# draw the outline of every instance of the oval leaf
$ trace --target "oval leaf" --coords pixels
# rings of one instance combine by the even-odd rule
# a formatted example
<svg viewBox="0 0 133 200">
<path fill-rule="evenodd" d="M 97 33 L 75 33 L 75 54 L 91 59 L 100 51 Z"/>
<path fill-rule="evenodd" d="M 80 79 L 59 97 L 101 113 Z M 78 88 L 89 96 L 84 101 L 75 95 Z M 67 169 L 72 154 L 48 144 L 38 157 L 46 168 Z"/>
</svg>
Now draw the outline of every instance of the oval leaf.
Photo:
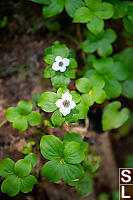
<svg viewBox="0 0 133 200">
<path fill-rule="evenodd" d="M 41 138 L 40 147 L 41 153 L 46 159 L 53 160 L 57 160 L 63 157 L 64 151 L 64 149 L 62 141 L 60 139 L 53 135 L 46 135 Z"/>
<path fill-rule="evenodd" d="M 13 162 L 14 161 L 8 158 L 4 158 L 6 159 L 0 161 L 0 176 L 4 178 L 6 178 L 10 175 L 13 174 L 14 170 L 15 163 Z"/>
<path fill-rule="evenodd" d="M 38 181 L 37 180 L 33 175 L 29 175 L 29 176 L 21 178 L 21 182 L 20 191 L 24 193 L 27 193 L 32 191 L 33 189 L 34 184 Z"/>
<path fill-rule="evenodd" d="M 57 94 L 53 92 L 46 92 L 42 94 L 39 101 L 38 106 L 42 108 L 41 109 L 45 111 L 46 112 L 52 112 L 56 110 L 57 108 L 56 104 L 57 98 Z"/>
<path fill-rule="evenodd" d="M 64 158 L 65 162 L 72 164 L 75 164 L 79 163 L 83 161 L 85 157 L 85 155 L 83 151 L 81 151 L 80 144 L 74 141 L 66 144 L 64 152 L 65 152 L 65 160 Z"/>
<path fill-rule="evenodd" d="M 127 120 L 129 116 L 129 110 L 127 108 L 123 108 L 120 112 L 119 110 L 121 106 L 121 103 L 119 101 L 115 101 L 115 102 L 109 104 L 105 107 L 102 119 L 102 124 L 104 132 L 105 130 L 109 130 L 113 129 L 118 128 L 124 124 Z"/>
<path fill-rule="evenodd" d="M 14 175 L 11 175 L 7 177 L 3 182 L 1 186 L 1 190 L 2 192 L 7 194 L 12 197 L 17 195 L 19 193 L 20 187 L 21 182 L 19 178 Z"/>
<path fill-rule="evenodd" d="M 28 160 L 22 159 L 20 159 L 20 160 L 16 162 L 14 170 L 15 170 L 15 174 L 20 177 L 24 177 L 30 174 L 31 170 L 31 164 Z"/>
</svg>

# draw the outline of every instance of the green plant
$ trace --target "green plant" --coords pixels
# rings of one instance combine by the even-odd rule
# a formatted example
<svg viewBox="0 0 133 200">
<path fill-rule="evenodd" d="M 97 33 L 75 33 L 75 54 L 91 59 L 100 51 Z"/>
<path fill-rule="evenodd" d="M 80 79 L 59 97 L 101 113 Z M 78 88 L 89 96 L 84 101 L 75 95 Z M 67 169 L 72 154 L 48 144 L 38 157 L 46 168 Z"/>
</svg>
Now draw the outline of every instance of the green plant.
<svg viewBox="0 0 133 200">
<path fill-rule="evenodd" d="M 36 145 L 35 144 L 35 142 L 33 141 L 29 141 L 31 142 L 28 142 L 26 146 L 23 147 L 22 151 L 23 155 L 24 153 L 25 155 L 30 153 L 31 151 L 32 146 Z"/>
<path fill-rule="evenodd" d="M 32 168 L 35 166 L 36 162 L 36 155 L 34 154 L 29 154 L 29 156 L 27 156 L 23 159 L 21 159 L 15 163 L 11 159 L 7 158 L 3 159 L 5 160 L 0 161 L 0 176 L 1 176 L 6 179 L 2 182 L 1 189 L 3 193 L 7 193 L 10 196 L 14 196 L 18 194 L 19 192 L 20 191 L 24 193 L 28 193 L 28 192 L 32 191 L 34 185 L 37 181 L 37 180 L 34 175 L 30 175 Z"/>
<path fill-rule="evenodd" d="M 91 157 L 88 153 L 88 143 L 84 142 L 82 138 L 79 134 L 67 132 L 65 136 L 63 141 L 62 141 L 58 138 L 52 135 L 44 136 L 41 138 L 40 147 L 41 153 L 45 158 L 49 160 L 42 168 L 42 175 L 46 177 L 49 181 L 56 182 L 60 180 L 62 178 L 67 184 L 71 186 L 75 186 L 75 188 L 80 196 L 86 196 L 90 194 L 92 190 L 92 180 L 95 175 L 95 174 L 99 167 L 100 159 L 100 158 L 95 156 Z M 83 165 L 82 167 L 80 163 L 83 161 Z M 93 172 L 93 177 L 92 175 Z"/>
<path fill-rule="evenodd" d="M 69 85 L 70 81 L 70 79 L 74 79 L 76 78 L 75 69 L 73 69 L 77 67 L 77 63 L 75 59 L 70 57 L 69 56 L 70 52 L 66 45 L 54 44 L 49 50 L 44 58 L 43 58 L 46 63 L 50 65 L 46 67 L 44 71 L 44 78 L 51 78 L 52 86 L 57 89 L 62 87 L 66 87 Z"/>
<path fill-rule="evenodd" d="M 0 20 L 0 28 L 4 28 L 6 25 L 8 20 L 7 16 L 4 16 L 2 20 Z"/>
<path fill-rule="evenodd" d="M 123 122 L 126 122 L 129 116 L 129 110 L 127 108 L 123 108 L 120 112 L 118 109 L 120 109 L 121 105 L 122 104 L 118 101 L 114 101 L 113 103 L 108 104 L 104 110 L 102 121 L 103 126 L 103 130 L 109 130 L 113 129 L 118 128 L 123 124 L 125 123 Z"/>
<path fill-rule="evenodd" d="M 7 120 L 13 123 L 13 127 L 24 132 L 29 126 L 36 126 L 40 124 L 42 120 L 42 116 L 38 111 L 50 113 L 49 119 L 44 119 L 44 125 L 52 128 L 56 128 L 64 123 L 68 125 L 72 123 L 78 123 L 78 120 L 87 118 L 90 107 L 96 104 L 102 104 L 99 109 L 103 110 L 102 121 L 102 127 L 103 131 L 107 131 L 118 128 L 125 124 L 129 117 L 130 112 L 128 108 L 124 108 L 120 101 L 120 94 L 129 99 L 133 99 L 133 48 L 128 46 L 120 52 L 115 51 L 120 37 L 125 37 L 126 32 L 132 36 L 133 12 L 133 3 L 129 1 L 122 2 L 118 0 L 83 0 L 30 0 L 33 2 L 38 3 L 43 5 L 43 17 L 49 18 L 60 13 L 65 9 L 69 16 L 73 18 L 73 23 L 82 23 L 82 26 L 74 24 L 73 26 L 76 31 L 75 38 L 71 37 L 71 32 L 65 35 L 76 44 L 75 52 L 68 48 L 65 44 L 61 44 L 56 40 L 53 45 L 45 49 L 45 55 L 43 59 L 47 65 L 44 70 L 43 78 L 50 78 L 53 89 L 46 91 L 42 94 L 35 93 L 32 99 L 32 103 L 25 101 L 20 101 L 16 107 L 11 107 L 6 110 L 6 116 Z M 79 195 L 86 196 L 92 192 L 93 180 L 100 165 L 100 158 L 91 151 L 88 151 L 88 145 L 79 134 L 67 132 L 62 140 L 53 135 L 46 135 L 42 136 L 40 144 L 40 150 L 43 157 L 48 160 L 41 169 L 42 175 L 52 182 L 56 182 L 61 179 L 69 185 L 75 187 Z M 5 179 L 1 187 L 3 192 L 11 196 L 15 196 L 19 191 L 28 192 L 32 190 L 33 186 L 37 181 L 35 177 L 30 175 L 32 167 L 35 166 L 37 159 L 35 154 L 31 153 L 31 142 L 26 145 L 21 152 L 26 155 L 23 159 L 15 163 L 9 158 L 0 161 L 0 175 Z M 55 17 L 45 23 L 48 30 L 56 32 L 62 27 Z M 114 22 L 121 23 L 121 18 L 124 24 L 123 29 L 124 34 L 119 36 L 117 28 L 115 29 Z M 102 194 L 99 198 L 109 199 L 108 194 Z M 17 187 L 10 187 L 12 177 Z M 78 61 L 80 57 L 82 62 L 78 64 L 76 60 L 76 53 L 78 53 Z M 117 199 L 117 193 L 114 193 L 113 199 Z M 112 19 L 105 24 L 104 20 Z M 75 84 L 71 88 L 71 83 Z M 128 161 L 132 160 L 131 156 Z M 43 127 L 41 123 L 41 131 Z M 25 183 L 23 179 L 28 182 Z"/>
<path fill-rule="evenodd" d="M 117 191 L 113 191 L 112 195 L 111 196 L 107 193 L 103 193 L 98 196 L 98 200 L 110 200 L 108 199 L 115 200 L 119 200 L 119 192 Z"/>
<path fill-rule="evenodd" d="M 64 7 L 66 11 L 70 17 L 74 17 L 73 16 L 76 10 L 82 6 L 84 6 L 84 2 L 81 0 L 75 0 L 77 1 L 73 0 L 30 0 L 37 3 L 44 4 L 43 9 L 43 13 L 44 17 L 48 18 L 58 14 L 62 12 L 64 9 Z"/>
<path fill-rule="evenodd" d="M 52 135 L 48 135 L 50 136 L 43 136 L 40 143 L 40 147 L 41 153 L 46 159 L 51 160 L 45 164 L 42 168 L 42 175 L 43 175 L 49 179 L 47 180 L 53 181 L 51 182 L 56 182 L 60 180 L 62 178 L 65 182 L 69 184 L 76 179 L 79 179 L 83 177 L 84 176 L 84 172 L 83 168 L 78 164 L 80 163 L 84 160 L 85 156 L 84 151 L 81 149 L 80 144 L 80 143 L 74 141 L 66 143 L 66 145 L 64 146 L 62 141 L 54 136 Z M 52 170 L 52 174 L 51 172 Z"/>
<path fill-rule="evenodd" d="M 133 155 L 127 155 L 125 161 L 125 167 L 128 168 L 132 168 L 133 166 Z"/>
<path fill-rule="evenodd" d="M 97 35 L 96 35 L 92 33 L 87 31 L 86 34 L 87 40 L 84 41 L 82 45 L 82 49 L 87 53 L 95 53 L 93 52 L 97 51 L 98 55 L 102 57 L 110 56 L 109 55 L 113 53 L 113 48 L 111 44 L 112 43 L 115 41 L 116 37 L 116 33 L 111 29 L 108 29 L 104 30 L 100 33 Z"/>
<path fill-rule="evenodd" d="M 6 110 L 6 117 L 8 121 L 13 122 L 13 127 L 21 131 L 25 131 L 27 129 L 28 125 L 28 124 L 32 126 L 36 126 L 36 125 L 40 124 L 41 120 L 41 116 L 39 112 L 35 111 L 32 111 L 32 104 L 29 102 L 24 101 L 20 101 L 17 106 L 18 107 L 11 107 Z"/>
<path fill-rule="evenodd" d="M 100 0 L 92 1 L 94 0 L 85 0 L 85 3 L 86 7 L 82 7 L 76 10 L 74 17 L 73 22 L 87 23 L 86 25 L 89 30 L 93 33 L 97 35 L 98 34 L 103 30 L 104 26 L 104 20 L 107 19 L 111 18 L 113 16 L 114 12 L 112 5 L 108 3 L 104 2 L 103 2 Z"/>
</svg>

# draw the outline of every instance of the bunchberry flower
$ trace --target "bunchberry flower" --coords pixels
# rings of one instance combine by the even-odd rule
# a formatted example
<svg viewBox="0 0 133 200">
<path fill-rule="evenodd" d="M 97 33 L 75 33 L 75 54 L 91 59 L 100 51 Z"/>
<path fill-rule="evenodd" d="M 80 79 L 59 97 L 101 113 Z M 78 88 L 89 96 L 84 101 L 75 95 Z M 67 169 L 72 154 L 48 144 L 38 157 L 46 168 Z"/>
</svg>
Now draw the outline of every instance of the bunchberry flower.
<svg viewBox="0 0 133 200">
<path fill-rule="evenodd" d="M 65 92 L 67 93 L 62 94 L 62 99 L 58 99 L 56 103 L 56 105 L 59 109 L 60 113 L 61 113 L 65 116 L 70 113 L 71 109 L 73 109 L 76 105 L 74 101 L 72 100 L 72 96 L 73 95 L 69 94 L 69 92 Z"/>
<path fill-rule="evenodd" d="M 67 66 L 69 65 L 70 61 L 70 60 L 66 58 L 62 58 L 61 56 L 57 56 L 55 59 L 55 61 L 52 66 L 52 69 L 56 71 L 64 72 L 65 71 Z"/>
</svg>

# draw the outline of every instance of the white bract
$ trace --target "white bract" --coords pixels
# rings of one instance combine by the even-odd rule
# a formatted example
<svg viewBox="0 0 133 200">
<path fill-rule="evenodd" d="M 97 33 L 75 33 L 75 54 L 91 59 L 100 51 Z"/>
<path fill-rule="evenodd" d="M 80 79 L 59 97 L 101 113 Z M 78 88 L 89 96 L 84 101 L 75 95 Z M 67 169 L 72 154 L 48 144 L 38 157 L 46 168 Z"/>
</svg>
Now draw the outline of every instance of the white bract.
<svg viewBox="0 0 133 200">
<path fill-rule="evenodd" d="M 61 113 L 65 116 L 70 113 L 71 109 L 73 109 L 76 105 L 74 101 L 72 100 L 72 96 L 73 95 L 69 94 L 69 92 L 65 92 L 67 93 L 62 94 L 62 99 L 58 99 L 56 103 L 56 105 L 59 109 L 60 113 Z"/>
<path fill-rule="evenodd" d="M 70 61 L 70 60 L 66 58 L 62 58 L 61 56 L 57 56 L 55 59 L 55 61 L 52 66 L 52 69 L 56 71 L 59 71 L 64 72 L 65 71 L 67 66 L 69 65 Z"/>
</svg>

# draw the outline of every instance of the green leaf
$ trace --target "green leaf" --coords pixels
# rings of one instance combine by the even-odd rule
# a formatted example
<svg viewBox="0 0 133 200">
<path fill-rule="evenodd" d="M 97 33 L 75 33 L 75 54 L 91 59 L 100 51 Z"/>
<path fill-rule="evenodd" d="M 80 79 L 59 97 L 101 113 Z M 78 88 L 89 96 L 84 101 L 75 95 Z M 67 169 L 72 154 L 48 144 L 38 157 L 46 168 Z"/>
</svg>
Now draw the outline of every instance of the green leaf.
<svg viewBox="0 0 133 200">
<path fill-rule="evenodd" d="M 103 36 L 103 40 L 104 44 L 105 42 L 112 43 L 116 40 L 116 34 L 114 30 L 112 29 L 106 29 L 104 32 Z"/>
<path fill-rule="evenodd" d="M 92 66 L 92 61 L 97 57 L 95 55 L 91 54 L 87 56 L 86 61 L 87 62 L 88 66 Z"/>
<path fill-rule="evenodd" d="M 31 113 L 32 109 L 32 103 L 25 101 L 20 101 L 18 104 L 18 111 L 23 115 L 29 115 L 27 114 Z"/>
<path fill-rule="evenodd" d="M 46 6 L 43 7 L 43 16 L 47 18 L 51 17 L 62 12 L 64 8 L 64 1 L 60 0 L 51 0 L 50 3 L 50 5 Z"/>
<path fill-rule="evenodd" d="M 8 121 L 13 122 L 18 118 L 20 117 L 20 114 L 17 108 L 15 107 L 11 107 L 7 109 L 5 114 Z"/>
<path fill-rule="evenodd" d="M 114 63 L 114 67 L 112 68 L 111 77 L 119 81 L 123 81 L 127 79 L 128 79 L 129 73 L 122 62 L 118 61 L 115 61 Z"/>
<path fill-rule="evenodd" d="M 118 128 L 124 124 L 127 120 L 129 116 L 129 110 L 127 108 L 123 108 L 120 112 L 121 103 L 118 101 L 114 101 L 116 102 L 110 103 L 105 107 L 103 114 L 102 121 L 103 130 L 106 131 L 104 130 L 109 130 L 113 129 Z"/>
<path fill-rule="evenodd" d="M 89 110 L 89 107 L 88 104 L 86 104 L 81 97 L 81 102 L 77 105 L 77 109 L 79 110 L 79 113 L 78 113 L 78 119 L 84 119 L 87 118 L 87 115 Z M 82 96 L 81 96 L 82 97 Z"/>
<path fill-rule="evenodd" d="M 37 180 L 35 177 L 36 176 L 30 175 L 29 176 L 21 178 L 21 182 L 20 191 L 24 193 L 28 193 L 32 191 L 33 190 L 33 186 L 36 184 Z"/>
<path fill-rule="evenodd" d="M 67 58 L 69 54 L 69 50 L 66 45 L 63 45 L 57 44 L 53 46 L 52 49 L 52 54 L 55 56 L 61 56 L 63 58 Z"/>
<path fill-rule="evenodd" d="M 97 6 L 97 10 L 94 11 L 94 14 L 98 17 L 102 19 L 108 19 L 112 17 L 114 13 L 114 10 L 112 5 L 108 3 L 104 2 L 105 3 L 100 3 L 98 7 Z"/>
<path fill-rule="evenodd" d="M 85 78 L 90 78 L 94 76 L 94 75 L 98 75 L 98 74 L 95 69 L 90 69 L 89 71 L 88 69 L 84 75 Z"/>
<path fill-rule="evenodd" d="M 44 71 L 43 77 L 46 78 L 50 78 L 54 76 L 56 72 L 53 70 L 51 65 L 49 66 L 47 66 Z"/>
<path fill-rule="evenodd" d="M 126 1 L 128 2 L 124 1 L 123 2 L 116 0 L 112 0 L 109 2 L 113 5 L 114 9 L 114 13 L 113 17 L 114 19 L 118 19 L 123 17 L 127 14 L 128 8 L 128 3 L 130 2 Z"/>
<path fill-rule="evenodd" d="M 65 0 L 65 7 L 66 11 L 70 17 L 73 17 L 76 10 L 81 7 L 85 5 L 84 4 L 82 0 Z"/>
<path fill-rule="evenodd" d="M 65 119 L 59 111 L 60 110 L 56 110 L 53 114 L 51 118 L 52 124 L 56 127 L 60 126 L 61 125 L 62 125 L 65 120 Z"/>
<path fill-rule="evenodd" d="M 63 166 L 59 161 L 54 160 L 47 162 L 42 168 L 42 176 L 44 176 L 51 182 L 56 182 L 60 180 L 62 175 Z"/>
<path fill-rule="evenodd" d="M 78 195 L 83 196 L 89 196 L 87 195 L 91 194 L 93 185 L 92 184 L 92 179 L 91 179 L 89 174 L 85 174 L 85 176 L 80 180 L 76 182 L 74 183 L 76 183 L 75 187 L 77 191 Z"/>
<path fill-rule="evenodd" d="M 77 61 L 73 58 L 69 58 L 70 61 L 69 66 L 69 67 L 74 68 L 76 68 L 78 66 Z"/>
<path fill-rule="evenodd" d="M 52 85 L 55 89 L 64 88 L 66 87 L 67 88 L 70 82 L 70 78 L 66 77 L 62 75 L 57 75 L 51 78 Z"/>
<path fill-rule="evenodd" d="M 1 186 L 1 190 L 2 192 L 7 194 L 12 197 L 17 195 L 19 193 L 20 187 L 21 182 L 19 178 L 14 175 L 11 175 L 7 177 L 3 182 Z"/>
<path fill-rule="evenodd" d="M 111 53 L 112 55 L 113 49 L 112 45 L 111 45 L 107 43 L 105 43 L 104 46 L 99 47 L 97 50 L 98 55 L 102 57 L 106 57 L 110 55 Z"/>
<path fill-rule="evenodd" d="M 89 53 L 87 52 L 91 53 L 95 52 L 97 50 L 98 46 L 98 42 L 97 41 L 93 41 L 93 40 L 88 39 L 86 40 L 82 43 L 82 48 L 84 52 Z"/>
<path fill-rule="evenodd" d="M 16 175 L 20 177 L 24 177 L 30 174 L 31 170 L 31 164 L 28 160 L 22 159 L 21 159 L 17 161 L 15 165 L 14 171 Z"/>
<path fill-rule="evenodd" d="M 58 99 L 57 98 L 57 94 L 53 92 L 46 92 L 42 94 L 39 101 L 38 106 L 42 108 L 41 109 L 45 111 L 46 112 L 52 112 L 56 110 L 57 109 L 56 102 Z"/>
<path fill-rule="evenodd" d="M 119 191 L 115 190 L 116 191 L 113 191 L 112 195 L 112 199 L 115 200 L 119 200 Z"/>
<path fill-rule="evenodd" d="M 73 182 L 76 180 L 81 179 L 84 175 L 84 171 L 82 167 L 78 164 L 72 165 L 74 164 L 62 163 L 64 164 L 63 166 L 63 170 L 62 177 L 64 181 L 65 182 L 70 185 L 73 185 Z"/>
<path fill-rule="evenodd" d="M 128 6 L 128 16 L 129 20 L 133 23 L 133 2 L 127 2 L 129 3 Z"/>
<path fill-rule="evenodd" d="M 93 60 L 93 64 L 95 69 L 101 74 L 104 74 L 105 75 L 110 73 L 113 67 L 113 65 L 114 63 L 112 58 L 110 57 L 106 58 L 98 59 Z"/>
<path fill-rule="evenodd" d="M 65 162 L 72 164 L 76 164 L 79 163 L 83 161 L 85 157 L 85 155 L 83 151 L 81 151 L 80 144 L 74 141 L 70 142 L 65 145 L 65 151 L 64 149 L 65 155 L 65 160 L 64 158 Z"/>
<path fill-rule="evenodd" d="M 82 95 L 83 101 L 84 101 L 86 105 L 91 106 L 95 103 L 93 102 L 99 103 L 99 104 L 104 102 L 105 98 L 106 98 L 106 94 L 104 90 L 98 87 L 94 87 L 93 89 L 88 92 L 90 93 L 84 94 Z"/>
<path fill-rule="evenodd" d="M 89 174 L 96 173 L 96 172 L 99 168 L 100 166 L 101 158 L 99 156 L 95 156 L 92 154 L 90 154 L 87 159 L 87 156 L 86 158 L 83 162 L 83 167 L 85 171 L 89 172 Z"/>
<path fill-rule="evenodd" d="M 99 88 L 103 88 L 105 84 L 105 81 L 104 80 L 100 75 L 96 74 L 92 76 L 92 78 L 91 76 L 89 80 L 90 82 L 91 88 L 98 87 Z"/>
<path fill-rule="evenodd" d="M 69 92 L 70 91 L 66 88 L 59 88 L 57 92 L 57 95 L 60 100 L 62 98 L 62 94 L 67 93 L 65 92 Z"/>
<path fill-rule="evenodd" d="M 131 34 L 133 34 L 133 23 L 128 17 L 124 17 L 123 19 L 124 27 L 127 32 Z"/>
<path fill-rule="evenodd" d="M 81 99 L 80 93 L 79 95 L 76 91 L 71 91 L 70 94 L 72 95 L 72 99 L 75 103 L 79 103 L 79 102 Z"/>
<path fill-rule="evenodd" d="M 40 147 L 41 153 L 46 159 L 53 160 L 58 160 L 63 157 L 64 153 L 64 149 L 62 141 L 60 139 L 53 135 L 46 135 L 41 138 Z"/>
<path fill-rule="evenodd" d="M 133 75 L 133 48 L 131 47 L 124 49 L 123 51 L 118 54 L 115 55 L 114 58 L 116 61 L 121 61 L 125 67 L 125 69 L 129 71 L 130 78 L 128 79 L 132 79 Z"/>
<path fill-rule="evenodd" d="M 35 126 L 40 124 L 42 119 L 42 117 L 40 113 L 36 111 L 32 111 L 28 116 L 27 121 L 28 119 L 28 123 L 32 126 Z"/>
<path fill-rule="evenodd" d="M 55 56 L 50 54 L 46 55 L 43 59 L 45 62 L 52 65 L 55 61 Z"/>
<path fill-rule="evenodd" d="M 81 146 L 81 150 L 85 152 L 89 150 L 88 149 L 89 146 L 87 142 L 82 142 L 80 146 Z"/>
<path fill-rule="evenodd" d="M 8 20 L 8 18 L 9 17 L 5 16 L 0 20 L 0 28 L 4 28 L 7 24 Z"/>
<path fill-rule="evenodd" d="M 10 175 L 14 173 L 14 168 L 15 164 L 14 164 L 13 160 L 9 159 L 10 158 L 6 158 L 0 161 L 0 176 L 4 178 L 6 178 Z"/>
<path fill-rule="evenodd" d="M 86 23 L 92 19 L 93 15 L 91 11 L 89 11 L 91 10 L 85 7 L 80 7 L 82 8 L 77 9 L 74 15 L 74 17 L 73 22 Z"/>
<path fill-rule="evenodd" d="M 110 195 L 106 193 L 102 193 L 98 196 L 98 200 L 108 200 L 110 196 Z"/>
<path fill-rule="evenodd" d="M 40 94 L 36 92 L 33 96 L 32 101 L 32 106 L 35 107 L 38 103 L 40 98 Z"/>
<path fill-rule="evenodd" d="M 14 128 L 23 132 L 24 131 L 27 129 L 28 125 L 27 119 L 22 119 L 24 118 L 20 117 L 14 121 L 13 124 L 13 128 Z"/>
<path fill-rule="evenodd" d="M 106 93 L 108 99 L 116 98 L 120 95 L 122 91 L 120 83 L 116 80 L 114 79 L 106 78 L 105 80 L 105 84 L 104 89 Z"/>
<path fill-rule="evenodd" d="M 106 43 L 110 43 L 109 44 L 115 41 L 116 39 L 116 34 L 114 30 L 112 29 L 106 29 L 103 34 L 102 43 L 101 45 Z"/>
<path fill-rule="evenodd" d="M 73 132 L 72 133 L 66 132 L 63 143 L 65 145 L 70 142 L 74 141 L 80 143 L 80 146 L 81 150 L 86 151 L 88 148 L 88 144 L 85 142 L 83 142 L 83 137 L 82 139 L 81 135 L 78 134 Z"/>
<path fill-rule="evenodd" d="M 104 26 L 104 21 L 96 16 L 93 16 L 91 20 L 89 20 L 91 21 L 87 23 L 87 28 L 93 33 L 97 35 L 98 34 L 103 30 Z"/>
<path fill-rule="evenodd" d="M 104 90 L 99 88 L 95 88 L 94 91 L 94 101 L 99 104 L 103 103 L 104 102 L 106 98 L 106 94 Z"/>
<path fill-rule="evenodd" d="M 87 104 L 85 105 L 89 107 L 93 105 L 95 100 L 93 96 L 93 90 L 90 90 L 90 92 L 82 95 L 82 97 L 84 104 Z"/>
<path fill-rule="evenodd" d="M 68 124 L 72 123 L 76 123 L 78 120 L 78 115 L 79 111 L 77 109 L 77 105 L 75 108 L 71 110 L 71 112 L 67 115 L 65 117 L 65 122 Z"/>
<path fill-rule="evenodd" d="M 98 75 L 93 75 L 92 77 L 88 79 L 89 78 L 81 78 L 76 81 L 76 86 L 79 91 L 83 93 L 90 93 L 91 89 L 92 91 L 94 87 L 98 87 L 99 89 L 104 87 L 105 83 L 103 79 Z"/>
<path fill-rule="evenodd" d="M 71 79 L 75 79 L 76 77 L 75 70 L 67 67 L 66 71 L 64 72 L 65 76 L 69 77 Z"/>
<path fill-rule="evenodd" d="M 88 78 L 81 78 L 77 80 L 76 81 L 76 86 L 79 91 L 83 93 L 88 93 L 90 89 L 91 85 L 90 87 L 90 82 Z"/>
<path fill-rule="evenodd" d="M 116 33 L 111 29 L 107 29 L 105 30 L 98 34 L 100 35 L 95 35 L 90 32 L 87 32 L 87 40 L 84 41 L 82 45 L 82 49 L 86 52 L 92 53 L 96 51 L 97 49 L 98 54 L 103 57 L 105 57 L 107 55 L 111 54 L 112 50 L 112 48 L 110 44 L 115 41 L 116 37 Z"/>
<path fill-rule="evenodd" d="M 133 99 L 133 80 L 127 80 L 123 82 L 122 85 L 122 94 L 126 97 L 130 99 Z"/>
<path fill-rule="evenodd" d="M 130 154 L 126 156 L 125 160 L 124 167 L 129 168 L 133 168 L 133 155 L 131 154 L 130 156 Z"/>
<path fill-rule="evenodd" d="M 32 153 L 29 153 L 28 155 L 24 157 L 24 160 L 26 160 L 30 162 L 31 163 L 31 167 L 34 168 L 37 162 L 37 158 L 36 154 Z"/>
<path fill-rule="evenodd" d="M 63 143 L 65 144 L 69 142 L 76 141 L 74 142 L 82 143 L 83 141 L 83 139 L 80 134 L 79 134 L 72 132 L 73 133 L 66 132 Z"/>
<path fill-rule="evenodd" d="M 98 8 L 96 7 L 99 7 L 99 5 L 101 2 L 101 0 L 94 0 L 96 1 L 92 0 L 85 0 L 85 3 L 87 7 L 92 8 L 90 9 L 94 11 Z"/>
<path fill-rule="evenodd" d="M 50 47 L 45 48 L 44 52 L 46 56 L 47 55 L 52 54 L 52 46 L 48 46 Z"/>
<path fill-rule="evenodd" d="M 29 146 L 25 146 L 24 148 L 23 146 L 22 153 L 26 155 L 27 154 L 31 152 L 31 148 Z"/>
</svg>

